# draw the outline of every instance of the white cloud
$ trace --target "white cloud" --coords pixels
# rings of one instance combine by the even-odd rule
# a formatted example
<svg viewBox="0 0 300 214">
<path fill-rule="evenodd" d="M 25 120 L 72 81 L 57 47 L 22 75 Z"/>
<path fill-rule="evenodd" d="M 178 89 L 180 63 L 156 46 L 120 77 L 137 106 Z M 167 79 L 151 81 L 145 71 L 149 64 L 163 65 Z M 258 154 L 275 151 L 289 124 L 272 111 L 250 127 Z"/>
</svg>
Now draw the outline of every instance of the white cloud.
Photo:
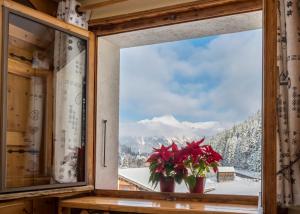
<svg viewBox="0 0 300 214">
<path fill-rule="evenodd" d="M 177 118 L 182 118 L 189 121 L 219 121 L 223 123 L 227 122 L 231 123 L 246 119 L 251 114 L 260 109 L 261 101 L 261 89 L 262 53 L 261 30 L 246 32 L 234 34 L 222 35 L 213 40 L 205 47 L 196 47 L 187 42 L 179 43 L 165 47 L 159 45 L 138 47 L 121 50 L 121 110 L 131 115 L 135 114 L 142 118 L 151 118 L 155 116 L 168 115 L 172 114 Z M 182 78 L 196 79 L 208 77 L 219 81 L 216 85 L 210 87 L 211 82 L 191 82 L 183 83 L 176 80 L 179 75 Z"/>
<path fill-rule="evenodd" d="M 146 137 L 158 136 L 169 137 L 178 137 L 180 138 L 185 137 L 189 137 L 210 136 L 222 131 L 232 126 L 232 124 L 228 123 L 223 123 L 216 121 L 197 122 L 195 123 L 185 121 L 179 122 L 174 116 L 170 115 L 166 115 L 161 117 L 155 117 L 151 119 L 147 119 L 141 120 L 137 122 L 128 122 L 120 123 L 120 136 L 123 137 L 127 136 Z"/>
</svg>

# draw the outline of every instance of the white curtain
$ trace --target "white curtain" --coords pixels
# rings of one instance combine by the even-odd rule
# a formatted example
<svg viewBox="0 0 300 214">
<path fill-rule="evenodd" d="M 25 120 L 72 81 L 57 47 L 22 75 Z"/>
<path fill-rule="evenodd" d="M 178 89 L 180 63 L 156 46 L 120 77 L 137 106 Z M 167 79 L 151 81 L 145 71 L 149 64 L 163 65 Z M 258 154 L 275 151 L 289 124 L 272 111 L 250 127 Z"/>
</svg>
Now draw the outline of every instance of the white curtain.
<svg viewBox="0 0 300 214">
<path fill-rule="evenodd" d="M 55 85 L 54 127 L 54 180 L 59 183 L 70 183 L 78 181 L 78 174 L 79 170 L 78 159 L 79 152 L 82 147 L 82 126 L 85 126 L 82 123 L 82 104 L 83 85 L 85 77 L 86 67 L 86 46 L 85 41 L 70 35 L 57 31 L 55 33 L 54 57 Z M 86 14 L 78 14 L 76 11 L 76 6 L 80 4 L 74 0 L 68 0 L 59 2 L 57 17 L 65 21 L 83 28 L 88 27 Z"/>
<path fill-rule="evenodd" d="M 278 162 L 277 166 L 278 170 L 277 192 L 279 205 L 284 207 L 294 205 L 300 205 L 300 0 L 278 0 L 278 13 L 277 17 L 278 25 L 278 44 L 277 48 L 278 62 L 278 78 L 279 82 L 277 103 L 278 115 L 278 138 L 277 142 L 278 154 Z"/>
</svg>

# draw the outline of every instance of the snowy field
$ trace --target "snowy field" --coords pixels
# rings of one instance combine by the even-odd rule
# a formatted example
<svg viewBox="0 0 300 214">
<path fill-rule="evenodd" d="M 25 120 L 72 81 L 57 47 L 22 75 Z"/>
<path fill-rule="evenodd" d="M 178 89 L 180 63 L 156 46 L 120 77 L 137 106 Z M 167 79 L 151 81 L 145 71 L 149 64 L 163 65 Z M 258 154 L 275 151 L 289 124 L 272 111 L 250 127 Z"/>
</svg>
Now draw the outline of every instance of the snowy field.
<svg viewBox="0 0 300 214">
<path fill-rule="evenodd" d="M 216 180 L 216 176 L 209 176 L 206 180 L 206 189 L 208 194 L 225 194 L 248 195 L 257 195 L 261 190 L 261 182 L 256 179 L 249 179 L 236 176 L 234 181 L 223 182 L 219 183 Z M 130 168 L 126 169 L 119 169 L 119 174 L 126 178 L 142 185 L 154 191 L 159 191 L 159 186 L 154 189 L 148 181 L 150 174 L 148 168 Z M 183 183 L 179 185 L 176 184 L 175 192 L 188 192 L 186 185 Z"/>
</svg>

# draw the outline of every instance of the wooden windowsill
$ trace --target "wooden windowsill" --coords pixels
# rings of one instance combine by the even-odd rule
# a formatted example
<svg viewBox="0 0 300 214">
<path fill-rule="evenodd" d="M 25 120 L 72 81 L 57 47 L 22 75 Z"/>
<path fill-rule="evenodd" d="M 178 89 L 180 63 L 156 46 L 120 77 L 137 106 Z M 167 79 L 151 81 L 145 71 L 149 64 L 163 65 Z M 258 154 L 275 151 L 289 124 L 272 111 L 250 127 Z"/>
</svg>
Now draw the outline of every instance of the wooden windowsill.
<svg viewBox="0 0 300 214">
<path fill-rule="evenodd" d="M 144 199 L 124 198 L 110 197 L 90 196 L 82 197 L 70 199 L 61 200 L 59 204 L 59 214 L 63 214 L 64 210 L 73 208 L 82 209 L 96 210 L 107 211 L 126 212 L 135 213 L 158 213 L 162 214 L 171 213 L 179 213 L 208 214 L 232 214 L 243 213 L 252 214 L 257 213 L 257 206 L 253 205 L 232 204 L 204 202 L 184 201 L 174 201 L 158 200 Z"/>
<path fill-rule="evenodd" d="M 165 192 L 143 191 L 112 190 L 96 189 L 94 192 L 94 196 L 105 197 L 122 198 L 145 199 L 156 200 L 179 201 L 187 201 L 192 202 L 190 201 L 200 202 L 228 204 L 236 204 L 251 205 L 258 206 L 258 196 L 242 195 L 234 195 L 212 194 L 208 194 L 186 193 L 180 193 L 176 192 L 172 193 Z"/>
</svg>

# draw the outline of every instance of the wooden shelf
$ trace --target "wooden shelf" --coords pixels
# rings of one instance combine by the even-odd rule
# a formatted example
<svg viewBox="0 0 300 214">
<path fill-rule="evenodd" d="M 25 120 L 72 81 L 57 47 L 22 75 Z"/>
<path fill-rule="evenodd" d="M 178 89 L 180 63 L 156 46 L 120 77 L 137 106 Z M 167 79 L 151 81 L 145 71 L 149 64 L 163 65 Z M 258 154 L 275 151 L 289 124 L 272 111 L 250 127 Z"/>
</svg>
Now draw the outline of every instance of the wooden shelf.
<svg viewBox="0 0 300 214">
<path fill-rule="evenodd" d="M 85 193 L 90 193 L 94 190 L 94 186 L 90 185 L 86 185 L 88 186 L 68 187 L 52 189 L 41 190 L 21 192 L 16 193 L 12 193 L 0 194 L 0 202 L 3 201 L 13 200 L 18 199 L 29 199 L 45 197 L 62 197 L 65 195 L 69 195 Z"/>
<path fill-rule="evenodd" d="M 204 214 L 235 214 L 239 213 L 252 214 L 257 213 L 257 206 L 251 205 L 230 204 L 214 203 L 200 202 L 178 201 L 153 200 L 145 199 L 116 198 L 111 197 L 87 196 L 89 197 L 83 197 L 71 199 L 61 200 L 59 206 L 59 214 L 62 214 L 69 209 L 74 208 L 86 210 L 90 209 L 91 210 L 114 211 L 119 212 L 142 213 L 158 213 L 162 214 L 171 213 L 177 213 Z"/>
</svg>

